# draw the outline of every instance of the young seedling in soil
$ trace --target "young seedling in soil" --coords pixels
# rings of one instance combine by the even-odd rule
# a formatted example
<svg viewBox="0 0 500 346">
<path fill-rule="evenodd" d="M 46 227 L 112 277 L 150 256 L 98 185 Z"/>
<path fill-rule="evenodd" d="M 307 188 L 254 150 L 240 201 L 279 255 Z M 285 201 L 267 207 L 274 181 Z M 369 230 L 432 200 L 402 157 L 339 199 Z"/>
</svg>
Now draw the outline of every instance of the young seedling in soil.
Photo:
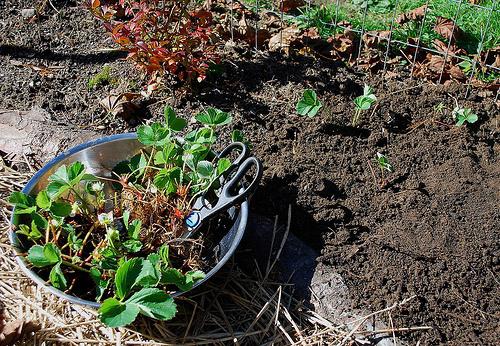
<svg viewBox="0 0 500 346">
<path fill-rule="evenodd" d="M 165 107 L 164 122 L 140 126 L 137 131 L 138 140 L 145 146 L 142 151 L 129 160 L 119 163 L 113 170 L 114 178 L 98 177 L 88 173 L 84 165 L 78 162 L 60 166 L 48 179 L 48 185 L 35 196 L 14 191 L 9 200 L 14 206 L 17 219 L 13 227 L 20 241 L 20 247 L 27 250 L 25 258 L 35 272 L 56 288 L 83 299 L 94 299 L 102 304 L 99 311 L 101 321 L 112 328 L 131 324 L 139 314 L 161 320 L 169 320 L 176 315 L 176 306 L 170 293 L 176 290 L 189 291 L 196 282 L 205 278 L 202 268 L 210 268 L 209 255 L 203 255 L 202 250 L 210 238 L 202 235 L 192 239 L 184 239 L 185 218 L 191 211 L 194 200 L 202 192 L 214 192 L 220 185 L 220 178 L 232 164 L 228 158 L 217 159 L 211 148 L 218 140 L 217 128 L 232 122 L 229 113 L 211 108 L 194 116 L 203 126 L 193 130 L 182 137 L 179 133 L 187 127 L 187 121 L 177 116 L 171 107 Z"/>
<path fill-rule="evenodd" d="M 434 109 L 437 113 L 442 114 L 443 114 L 443 113 L 446 108 L 445 104 L 442 102 L 441 102 L 435 106 L 434 105 Z"/>
<path fill-rule="evenodd" d="M 89 79 L 87 85 L 88 90 L 91 90 L 103 85 L 107 84 L 111 84 L 115 81 L 112 80 L 111 73 L 111 67 L 107 65 L 103 67 L 101 71 Z"/>
<path fill-rule="evenodd" d="M 305 89 L 303 95 L 303 96 L 298 102 L 296 106 L 296 112 L 300 115 L 304 116 L 313 117 L 317 114 L 322 105 L 317 96 L 315 91 L 310 89 Z"/>
<path fill-rule="evenodd" d="M 377 99 L 373 93 L 373 89 L 369 85 L 365 84 L 363 91 L 363 95 L 359 96 L 354 99 L 355 108 L 355 112 L 352 121 L 352 126 L 355 127 L 357 126 L 360 120 L 362 113 L 370 109 L 373 103 L 375 103 Z"/>
<path fill-rule="evenodd" d="M 455 107 L 452 113 L 453 117 L 456 121 L 456 126 L 460 127 L 461 126 L 466 122 L 471 123 L 469 124 L 475 123 L 478 119 L 478 117 L 471 109 L 467 108 L 463 108 L 456 106 L 458 107 Z"/>
<path fill-rule="evenodd" d="M 386 178 L 385 177 L 385 171 L 387 171 L 391 173 L 395 171 L 393 167 L 386 156 L 378 152 L 377 151 L 375 160 L 380 170 L 381 174 L 380 188 L 381 187 L 383 187 L 387 182 Z M 376 181 L 375 174 L 371 166 L 371 164 L 369 164 L 375 183 Z"/>
</svg>

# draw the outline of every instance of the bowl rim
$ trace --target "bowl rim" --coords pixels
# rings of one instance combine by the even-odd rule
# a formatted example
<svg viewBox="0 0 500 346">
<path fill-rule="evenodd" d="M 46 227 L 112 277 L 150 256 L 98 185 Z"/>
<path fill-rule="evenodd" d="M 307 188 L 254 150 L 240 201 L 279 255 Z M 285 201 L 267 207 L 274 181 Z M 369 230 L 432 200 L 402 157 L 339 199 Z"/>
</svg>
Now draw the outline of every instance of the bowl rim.
<svg viewBox="0 0 500 346">
<path fill-rule="evenodd" d="M 67 294 L 49 284 L 28 267 L 24 256 L 19 253 L 17 245 L 18 245 L 17 236 L 11 226 L 13 225 L 15 214 L 11 215 L 8 236 L 10 244 L 15 254 L 15 260 L 25 275 L 37 284 L 56 296 L 72 303 L 93 308 L 99 308 L 102 303 L 83 299 L 73 295 Z M 88 141 L 71 148 L 58 155 L 49 161 L 31 177 L 20 192 L 29 193 L 45 173 L 59 163 L 69 157 L 81 151 L 97 145 L 119 140 L 130 139 L 137 139 L 137 135 L 135 132 L 125 133 L 111 135 Z M 193 285 L 193 289 L 205 282 L 217 272 L 218 272 L 234 253 L 240 242 L 244 234 L 248 218 L 248 198 L 241 205 L 234 224 L 238 227 L 233 241 L 227 252 L 207 274 L 204 279 L 197 282 Z M 177 291 L 171 294 L 174 297 L 178 297 L 188 291 Z"/>
</svg>

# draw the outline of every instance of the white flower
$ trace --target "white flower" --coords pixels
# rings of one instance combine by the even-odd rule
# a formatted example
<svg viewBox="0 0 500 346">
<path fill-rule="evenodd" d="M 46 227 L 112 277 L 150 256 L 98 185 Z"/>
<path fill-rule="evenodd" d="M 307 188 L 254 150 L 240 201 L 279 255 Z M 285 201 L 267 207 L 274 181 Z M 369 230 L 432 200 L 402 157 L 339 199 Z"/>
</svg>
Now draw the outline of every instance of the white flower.
<svg viewBox="0 0 500 346">
<path fill-rule="evenodd" d="M 149 189 L 152 194 L 156 194 L 158 191 L 157 187 L 153 185 L 151 185 Z"/>
<path fill-rule="evenodd" d="M 72 210 L 71 211 L 70 216 L 73 217 L 82 210 L 80 210 L 80 205 L 76 200 L 71 206 Z"/>
<path fill-rule="evenodd" d="M 98 215 L 98 220 L 100 224 L 106 226 L 106 225 L 110 225 L 113 221 L 113 212 L 111 211 L 107 213 L 102 213 Z"/>
<path fill-rule="evenodd" d="M 94 182 L 93 184 L 92 182 L 91 188 L 94 192 L 98 192 L 103 190 L 104 186 L 104 183 L 100 182 Z"/>
</svg>

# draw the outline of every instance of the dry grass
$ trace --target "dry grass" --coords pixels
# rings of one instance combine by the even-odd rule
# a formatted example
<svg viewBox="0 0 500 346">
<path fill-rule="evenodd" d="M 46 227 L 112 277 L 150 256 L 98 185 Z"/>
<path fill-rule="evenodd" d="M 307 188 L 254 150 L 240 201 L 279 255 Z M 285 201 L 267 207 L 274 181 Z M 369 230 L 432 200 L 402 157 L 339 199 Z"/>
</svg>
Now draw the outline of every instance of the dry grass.
<svg viewBox="0 0 500 346">
<path fill-rule="evenodd" d="M 30 174 L 21 174 L 1 163 L 0 178 L 0 194 L 3 206 L 0 227 L 0 300 L 5 303 L 7 320 L 19 318 L 39 322 L 42 329 L 34 335 L 25 337 L 23 343 L 33 345 L 45 344 L 100 345 L 160 345 L 247 344 L 251 345 L 274 344 L 302 344 L 335 343 L 346 337 L 347 333 L 339 329 L 313 312 L 306 309 L 289 294 L 288 285 L 273 282 L 273 272 L 261 273 L 257 267 L 255 273 L 245 273 L 233 263 L 228 265 L 205 285 L 188 296 L 179 299 L 178 304 L 179 312 L 174 320 L 167 322 L 159 322 L 144 318 L 139 320 L 130 328 L 111 329 L 106 327 L 98 321 L 96 311 L 69 303 L 56 297 L 37 286 L 23 275 L 15 263 L 7 238 L 8 222 L 10 215 L 5 199 L 11 191 L 18 190 L 23 186 Z"/>
<path fill-rule="evenodd" d="M 36 321 L 42 329 L 34 335 L 26 335 L 19 344 L 42 345 L 68 344 L 75 345 L 226 345 L 348 345 L 356 341 L 362 344 L 369 344 L 368 336 L 382 333 L 395 336 L 396 331 L 409 331 L 414 328 L 392 328 L 381 331 L 366 331 L 363 326 L 365 321 L 376 314 L 386 313 L 407 301 L 397 304 L 353 322 L 351 326 L 337 326 L 308 309 L 292 297 L 290 285 L 273 281 L 277 278 L 273 270 L 281 251 L 277 251 L 276 257 L 268 259 L 266 268 L 262 271 L 256 264 L 254 273 L 246 273 L 234 263 L 229 263 L 205 285 L 177 301 L 179 310 L 175 319 L 167 322 L 159 322 L 144 318 L 140 319 L 129 328 L 110 329 L 99 322 L 96 311 L 69 303 L 54 296 L 32 282 L 24 276 L 15 263 L 7 238 L 8 222 L 10 213 L 5 200 L 11 191 L 20 189 L 31 174 L 18 173 L 0 161 L 0 200 L 2 204 L 0 226 L 0 301 L 5 304 L 7 320 L 19 319 Z"/>
</svg>

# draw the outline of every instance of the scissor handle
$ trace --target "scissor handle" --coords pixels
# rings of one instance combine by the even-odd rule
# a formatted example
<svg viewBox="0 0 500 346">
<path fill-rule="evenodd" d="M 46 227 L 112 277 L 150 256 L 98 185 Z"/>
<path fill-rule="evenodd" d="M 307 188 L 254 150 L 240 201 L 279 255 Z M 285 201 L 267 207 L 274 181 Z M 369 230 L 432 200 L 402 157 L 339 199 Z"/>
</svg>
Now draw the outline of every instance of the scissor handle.
<svg viewBox="0 0 500 346">
<path fill-rule="evenodd" d="M 262 164 L 257 158 L 252 156 L 253 157 L 247 157 L 238 167 L 237 171 L 229 180 L 224 183 L 219 197 L 215 205 L 211 207 L 203 206 L 198 212 L 199 220 L 198 224 L 205 220 L 222 211 L 224 211 L 242 202 L 254 192 L 257 187 L 262 176 Z M 238 187 L 238 185 L 253 166 L 255 166 L 255 172 L 252 180 L 247 187 Z"/>
<path fill-rule="evenodd" d="M 237 166 L 241 164 L 248 156 L 248 149 L 246 145 L 244 143 L 240 142 L 234 142 L 230 144 L 220 152 L 217 156 L 218 160 L 219 159 L 229 156 L 233 151 L 233 150 L 238 149 L 240 150 L 240 154 L 238 156 L 232 163 L 233 166 Z"/>
</svg>

